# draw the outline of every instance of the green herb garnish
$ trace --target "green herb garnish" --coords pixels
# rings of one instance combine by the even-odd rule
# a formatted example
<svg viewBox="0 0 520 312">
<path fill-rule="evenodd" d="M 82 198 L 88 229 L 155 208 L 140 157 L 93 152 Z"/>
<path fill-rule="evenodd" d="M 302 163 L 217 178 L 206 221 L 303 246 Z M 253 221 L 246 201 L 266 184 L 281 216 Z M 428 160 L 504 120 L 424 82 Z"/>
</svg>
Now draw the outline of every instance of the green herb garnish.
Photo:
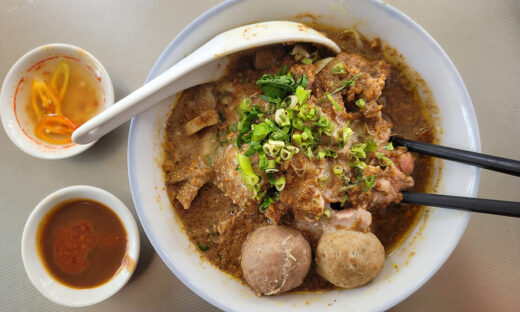
<svg viewBox="0 0 520 312">
<path fill-rule="evenodd" d="M 364 183 L 365 185 L 363 191 L 366 192 L 374 186 L 375 182 L 376 176 L 370 176 L 368 177 L 364 177 Z"/>
<path fill-rule="evenodd" d="M 384 155 L 383 153 L 377 152 L 376 154 L 376 158 L 378 159 L 381 166 L 390 166 L 394 165 L 393 161 Z"/>
<path fill-rule="evenodd" d="M 282 99 L 288 94 L 293 94 L 296 90 L 298 86 L 302 86 L 304 89 L 307 85 L 307 80 L 304 74 L 295 82 L 294 77 L 291 73 L 287 73 L 287 69 L 285 65 L 281 71 L 274 75 L 270 74 L 265 74 L 257 81 L 257 85 L 259 85 L 265 95 L 271 98 L 278 98 Z"/>
<path fill-rule="evenodd" d="M 341 112 L 341 108 L 338 103 L 337 103 L 329 92 L 325 92 L 325 94 L 329 101 L 333 104 L 337 111 Z"/>
<path fill-rule="evenodd" d="M 199 242 L 198 245 L 199 249 L 204 252 L 205 252 L 211 248 L 203 243 Z"/>
<path fill-rule="evenodd" d="M 301 61 L 303 64 L 308 65 L 313 63 L 313 60 L 310 58 L 303 58 Z"/>
<path fill-rule="evenodd" d="M 330 93 L 333 95 L 337 93 L 350 86 L 355 85 L 355 79 L 361 76 L 361 74 L 358 74 L 345 81 L 341 81 L 342 86 L 339 87 Z"/>
<path fill-rule="evenodd" d="M 346 73 L 345 68 L 345 64 L 343 63 L 338 63 L 334 65 L 331 70 L 333 74 L 344 74 Z"/>
<path fill-rule="evenodd" d="M 237 153 L 238 166 L 242 174 L 242 180 L 244 181 L 245 185 L 249 187 L 250 188 L 254 187 L 259 182 L 260 178 L 255 173 L 251 165 L 251 163 L 249 157 L 245 155 Z"/>
<path fill-rule="evenodd" d="M 365 99 L 361 98 L 359 99 L 355 102 L 356 106 L 360 107 L 358 108 L 362 108 L 364 107 L 366 103 Z"/>
</svg>

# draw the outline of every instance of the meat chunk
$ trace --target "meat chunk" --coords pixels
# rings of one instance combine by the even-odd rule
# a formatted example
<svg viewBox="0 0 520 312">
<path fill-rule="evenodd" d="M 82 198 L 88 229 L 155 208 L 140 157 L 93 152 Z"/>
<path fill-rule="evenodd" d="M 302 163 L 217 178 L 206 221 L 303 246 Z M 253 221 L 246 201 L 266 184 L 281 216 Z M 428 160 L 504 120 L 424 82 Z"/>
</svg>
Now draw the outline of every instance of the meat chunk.
<svg viewBox="0 0 520 312">
<path fill-rule="evenodd" d="M 414 184 L 412 177 L 406 175 L 394 165 L 386 168 L 381 175 L 377 177 L 372 193 L 372 201 L 371 206 L 376 207 L 383 207 L 393 202 L 397 203 L 403 198 L 399 191 L 412 187 Z"/>
<path fill-rule="evenodd" d="M 365 99 L 365 106 L 360 110 L 366 118 L 375 118 L 383 106 L 377 104 L 376 100 L 381 96 L 385 83 L 386 78 L 390 72 L 390 65 L 384 61 L 379 60 L 373 61 L 369 61 L 360 55 L 343 52 L 337 55 L 335 59 L 329 62 L 321 72 L 317 75 L 315 87 L 319 97 L 321 97 L 321 93 L 327 92 L 332 93 L 342 86 L 342 82 L 352 79 L 356 82 L 348 88 L 341 90 L 339 94 L 345 97 L 345 102 L 350 102 L 360 98 Z M 339 64 L 345 68 L 344 73 L 333 72 L 333 68 Z"/>
<path fill-rule="evenodd" d="M 390 152 L 388 156 L 398 167 L 403 174 L 408 175 L 409 175 L 413 172 L 414 166 L 414 158 L 411 153 L 409 153 L 405 147 L 397 147 L 395 150 Z"/>
<path fill-rule="evenodd" d="M 341 229 L 364 232 L 369 232 L 372 221 L 372 217 L 371 213 L 363 209 L 355 209 L 351 208 L 338 211 L 330 209 L 330 217 L 323 216 L 318 222 L 313 222 L 298 220 L 293 221 L 292 225 L 298 229 L 307 233 L 314 240 L 318 240 L 324 233 Z"/>
<path fill-rule="evenodd" d="M 200 188 L 211 179 L 211 170 L 207 164 L 200 158 L 193 161 L 189 167 L 185 169 L 182 169 L 178 176 L 172 174 L 172 177 L 177 178 L 177 182 L 182 181 L 178 192 L 176 198 L 182 205 L 185 209 L 189 209 L 192 201 L 196 196 Z"/>
<path fill-rule="evenodd" d="M 258 201 L 253 198 L 254 193 L 243 183 L 240 171 L 236 170 L 238 163 L 236 153 L 237 155 L 238 150 L 234 145 L 228 144 L 223 147 L 224 148 L 218 150 L 216 158 L 213 165 L 214 169 L 214 178 L 213 183 L 228 197 L 232 199 L 233 203 L 242 207 L 249 206 L 254 206 L 258 205 Z"/>
<path fill-rule="evenodd" d="M 326 159 L 318 160 L 312 160 L 300 153 L 293 156 L 287 169 L 286 175 L 286 183 L 285 187 L 280 194 L 280 202 L 290 208 L 292 213 L 296 219 L 311 221 L 317 221 L 323 213 L 324 208 L 326 203 L 324 198 L 323 189 L 317 187 L 321 176 L 328 175 L 326 171 L 328 168 Z M 278 220 L 271 220 L 276 223 Z"/>
</svg>

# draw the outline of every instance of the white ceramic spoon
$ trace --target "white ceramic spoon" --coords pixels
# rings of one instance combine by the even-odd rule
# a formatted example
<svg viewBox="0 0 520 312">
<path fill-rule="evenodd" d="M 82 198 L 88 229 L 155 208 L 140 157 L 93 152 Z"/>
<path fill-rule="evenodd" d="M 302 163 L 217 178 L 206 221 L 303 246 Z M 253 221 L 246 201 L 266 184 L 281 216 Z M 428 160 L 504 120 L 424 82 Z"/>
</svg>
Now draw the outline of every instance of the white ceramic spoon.
<svg viewBox="0 0 520 312">
<path fill-rule="evenodd" d="M 340 53 L 340 48 L 332 41 L 312 28 L 299 23 L 284 21 L 273 21 L 248 25 L 232 29 L 218 35 L 160 75 L 83 124 L 72 135 L 72 141 L 81 144 L 86 144 L 94 141 L 121 125 L 133 117 L 170 96 L 178 92 L 193 86 L 217 80 L 221 77 L 228 61 L 226 56 L 240 51 L 272 44 L 288 42 L 311 42 L 326 46 L 336 53 Z"/>
</svg>

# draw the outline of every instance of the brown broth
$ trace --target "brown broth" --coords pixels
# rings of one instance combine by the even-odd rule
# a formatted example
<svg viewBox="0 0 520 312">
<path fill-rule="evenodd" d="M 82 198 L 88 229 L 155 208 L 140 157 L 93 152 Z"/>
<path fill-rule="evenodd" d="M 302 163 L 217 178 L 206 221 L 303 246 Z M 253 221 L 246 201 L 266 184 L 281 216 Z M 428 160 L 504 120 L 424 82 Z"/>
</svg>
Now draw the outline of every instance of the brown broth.
<svg viewBox="0 0 520 312">
<path fill-rule="evenodd" d="M 97 202 L 85 199 L 76 199 L 59 204 L 48 213 L 40 224 L 36 241 L 39 254 L 45 267 L 54 278 L 61 283 L 74 288 L 90 288 L 98 286 L 108 281 L 116 274 L 123 264 L 127 242 L 127 233 L 119 217 L 109 208 Z"/>
<path fill-rule="evenodd" d="M 216 187 L 209 183 L 202 187 L 188 210 L 184 209 L 175 198 L 179 188 L 174 184 L 167 182 L 167 190 L 172 204 L 185 229 L 188 236 L 195 245 L 205 246 L 201 256 L 220 269 L 238 278 L 243 279 L 240 264 L 240 254 L 242 246 L 248 235 L 258 228 L 267 224 L 267 220 L 255 210 L 238 213 L 240 209 Z M 392 123 L 392 132 L 409 138 L 429 142 L 435 142 L 436 132 L 430 108 L 423 103 L 408 75 L 403 74 L 408 70 L 403 62 L 399 65 L 391 64 L 391 71 L 380 99 L 384 106 L 383 113 Z M 182 142 L 175 141 L 175 134 L 183 124 L 206 109 L 200 98 L 204 91 L 213 88 L 218 88 L 218 83 L 187 89 L 179 98 L 174 113 L 172 112 L 166 126 L 163 169 L 167 179 L 170 174 L 184 162 L 192 161 L 196 155 L 190 154 L 191 150 L 178 144 L 196 146 L 206 132 L 217 133 L 217 129 L 210 127 L 191 137 L 184 138 Z M 383 244 L 387 254 L 397 247 L 410 231 L 422 214 L 423 207 L 417 205 L 395 204 L 382 209 L 371 211 L 373 218 L 371 229 Z M 227 97 L 236 102 L 236 94 L 250 94 L 255 91 L 258 74 L 251 69 L 252 53 L 246 53 L 237 57 L 227 70 L 233 74 L 225 77 L 235 89 L 234 93 L 224 93 L 217 99 L 217 110 L 224 112 L 228 110 Z M 343 36 L 341 30 L 315 25 L 310 26 L 324 32 L 345 51 L 359 54 L 370 60 L 383 59 L 388 52 L 379 39 L 372 41 L 361 38 L 362 46 L 358 45 L 352 36 Z M 425 192 L 431 188 L 433 176 L 433 161 L 430 157 L 415 155 L 415 168 L 412 176 L 416 184 L 411 190 Z M 336 288 L 316 273 L 314 260 L 311 268 L 302 285 L 292 291 L 323 291 Z M 220 238 L 220 243 L 215 239 L 219 222 L 230 219 L 228 232 Z M 309 233 L 301 232 L 309 241 L 313 251 L 317 243 Z M 290 224 L 290 220 L 282 220 L 282 223 Z M 228 120 L 234 116 L 226 115 Z M 198 105 L 191 105 L 193 101 Z"/>
</svg>

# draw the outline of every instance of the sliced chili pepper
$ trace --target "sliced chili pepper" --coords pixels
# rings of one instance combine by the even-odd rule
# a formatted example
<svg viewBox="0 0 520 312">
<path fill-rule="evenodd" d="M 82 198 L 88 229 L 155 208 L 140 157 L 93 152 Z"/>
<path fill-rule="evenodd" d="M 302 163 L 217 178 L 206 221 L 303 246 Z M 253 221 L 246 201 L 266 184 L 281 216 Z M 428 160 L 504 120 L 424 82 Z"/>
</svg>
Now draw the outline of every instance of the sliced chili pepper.
<svg viewBox="0 0 520 312">
<path fill-rule="evenodd" d="M 63 61 L 58 64 L 55 70 L 51 79 L 50 88 L 58 98 L 61 102 L 63 99 L 68 87 L 70 71 L 69 70 L 69 64 L 67 61 Z M 59 82 L 61 77 L 61 87 L 58 87 Z"/>
<path fill-rule="evenodd" d="M 61 104 L 56 96 L 42 80 L 38 79 L 33 79 L 31 87 L 31 103 L 34 110 L 38 119 L 41 120 L 45 115 L 50 114 L 61 116 Z M 43 108 L 46 112 L 41 112 Z"/>
<path fill-rule="evenodd" d="M 49 143 L 59 145 L 66 144 L 71 142 L 71 134 L 78 126 L 64 116 L 46 115 L 41 118 L 40 122 L 36 125 L 35 130 L 35 136 Z M 48 135 L 50 134 L 67 135 L 63 138 L 54 138 Z"/>
</svg>

